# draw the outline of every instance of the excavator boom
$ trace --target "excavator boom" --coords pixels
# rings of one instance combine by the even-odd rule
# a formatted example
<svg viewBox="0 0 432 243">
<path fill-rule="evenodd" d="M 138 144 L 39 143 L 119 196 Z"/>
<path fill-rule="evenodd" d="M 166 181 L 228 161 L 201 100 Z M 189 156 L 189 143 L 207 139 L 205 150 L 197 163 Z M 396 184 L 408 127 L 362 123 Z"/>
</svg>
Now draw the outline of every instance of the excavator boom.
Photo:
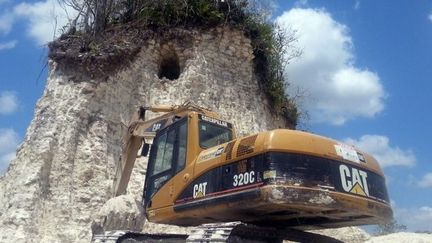
<svg viewBox="0 0 432 243">
<path fill-rule="evenodd" d="M 192 111 L 200 112 L 212 116 L 218 116 L 217 113 L 212 112 L 208 109 L 189 103 L 186 103 L 182 105 L 165 105 L 141 106 L 137 112 L 133 114 L 132 118 L 125 135 L 123 139 L 123 143 L 122 154 L 116 167 L 116 171 L 113 183 L 113 189 L 112 193 L 113 197 L 125 194 L 136 159 L 140 148 L 147 150 L 149 145 L 146 145 L 145 141 L 153 139 L 157 131 L 162 129 L 170 125 L 177 120 L 183 117 Z M 149 120 L 146 120 L 146 111 L 157 112 L 162 112 L 167 113 Z"/>
</svg>

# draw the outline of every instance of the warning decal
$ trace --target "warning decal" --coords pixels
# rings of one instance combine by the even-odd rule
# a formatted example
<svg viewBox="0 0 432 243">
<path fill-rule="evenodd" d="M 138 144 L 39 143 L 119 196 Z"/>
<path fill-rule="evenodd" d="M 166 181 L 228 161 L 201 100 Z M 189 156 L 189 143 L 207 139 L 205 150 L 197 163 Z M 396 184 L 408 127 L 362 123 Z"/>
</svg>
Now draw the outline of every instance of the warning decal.
<svg viewBox="0 0 432 243">
<path fill-rule="evenodd" d="M 340 156 L 346 160 L 347 160 L 358 163 L 361 161 L 357 152 L 353 147 L 348 145 L 342 144 L 336 144 L 338 145 L 334 145 L 336 153 Z"/>
</svg>

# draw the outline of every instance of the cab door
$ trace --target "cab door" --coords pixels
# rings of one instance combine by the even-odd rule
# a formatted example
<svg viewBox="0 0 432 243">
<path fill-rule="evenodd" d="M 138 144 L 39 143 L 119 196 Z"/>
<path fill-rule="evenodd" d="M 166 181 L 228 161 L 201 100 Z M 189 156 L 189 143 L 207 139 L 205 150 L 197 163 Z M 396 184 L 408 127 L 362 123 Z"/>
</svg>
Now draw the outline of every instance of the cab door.
<svg viewBox="0 0 432 243">
<path fill-rule="evenodd" d="M 174 188 L 173 182 L 171 178 L 184 169 L 186 160 L 187 146 L 187 117 L 186 117 L 177 121 L 168 127 L 158 132 L 154 140 L 151 148 L 145 185 L 143 199 L 145 203 L 145 208 L 150 209 L 156 209 L 170 206 L 173 204 Z"/>
</svg>

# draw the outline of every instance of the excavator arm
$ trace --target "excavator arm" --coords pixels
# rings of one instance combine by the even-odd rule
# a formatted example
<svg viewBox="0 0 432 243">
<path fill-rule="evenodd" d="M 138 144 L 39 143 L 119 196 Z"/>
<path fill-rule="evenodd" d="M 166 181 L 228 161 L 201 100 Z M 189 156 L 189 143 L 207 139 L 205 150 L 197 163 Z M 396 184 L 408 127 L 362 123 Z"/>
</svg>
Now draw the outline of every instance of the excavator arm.
<svg viewBox="0 0 432 243">
<path fill-rule="evenodd" d="M 135 162 L 139 151 L 145 141 L 153 139 L 155 136 L 157 131 L 162 129 L 172 124 L 178 118 L 185 116 L 190 111 L 195 111 L 210 114 L 217 117 L 217 113 L 214 113 L 209 110 L 192 104 L 188 102 L 182 105 L 158 105 L 146 107 L 140 107 L 138 111 L 134 114 L 128 127 L 127 132 L 124 137 L 123 142 L 122 154 L 116 167 L 116 171 L 113 184 L 112 195 L 114 197 L 125 194 Z M 162 112 L 167 113 L 149 120 L 146 120 L 146 111 L 157 112 Z"/>
<path fill-rule="evenodd" d="M 123 145 L 122 154 L 116 167 L 116 173 L 114 179 L 112 195 L 115 197 L 126 193 L 127 186 L 139 151 L 146 139 L 150 139 L 154 137 L 157 131 L 169 125 L 171 119 L 175 112 L 180 107 L 176 106 L 156 105 L 158 106 L 144 107 L 140 107 L 138 111 L 133 116 L 130 124 L 123 140 Z M 166 112 L 166 114 L 157 118 L 146 121 L 145 118 L 146 111 L 159 112 Z"/>
</svg>

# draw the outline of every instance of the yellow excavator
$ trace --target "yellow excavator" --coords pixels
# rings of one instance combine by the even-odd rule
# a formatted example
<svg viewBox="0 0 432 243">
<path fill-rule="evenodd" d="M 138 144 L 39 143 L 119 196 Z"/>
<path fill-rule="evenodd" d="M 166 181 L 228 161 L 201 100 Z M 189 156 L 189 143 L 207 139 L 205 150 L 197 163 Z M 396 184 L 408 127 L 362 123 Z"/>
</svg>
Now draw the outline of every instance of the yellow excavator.
<svg viewBox="0 0 432 243">
<path fill-rule="evenodd" d="M 125 140 L 121 159 L 118 164 L 113 188 L 113 196 L 124 194 L 137 156 L 148 156 L 148 164 L 143 196 L 143 204 L 147 219 L 151 222 L 183 226 L 200 226 L 193 235 L 179 237 L 179 241 L 197 242 L 242 241 L 261 239 L 265 242 L 275 242 L 287 239 L 309 242 L 315 239 L 320 242 L 333 242 L 323 236 L 318 239 L 316 235 L 303 230 L 386 223 L 393 218 L 383 173 L 375 159 L 366 153 L 355 148 L 328 138 L 296 130 L 280 129 L 263 132 L 245 137 L 237 138 L 232 124 L 221 119 L 218 114 L 207 109 L 187 103 L 179 106 L 163 106 L 141 107 L 132 119 Z M 166 113 L 146 121 L 146 111 Z M 129 234 L 129 239 L 139 240 L 137 234 Z"/>
</svg>

